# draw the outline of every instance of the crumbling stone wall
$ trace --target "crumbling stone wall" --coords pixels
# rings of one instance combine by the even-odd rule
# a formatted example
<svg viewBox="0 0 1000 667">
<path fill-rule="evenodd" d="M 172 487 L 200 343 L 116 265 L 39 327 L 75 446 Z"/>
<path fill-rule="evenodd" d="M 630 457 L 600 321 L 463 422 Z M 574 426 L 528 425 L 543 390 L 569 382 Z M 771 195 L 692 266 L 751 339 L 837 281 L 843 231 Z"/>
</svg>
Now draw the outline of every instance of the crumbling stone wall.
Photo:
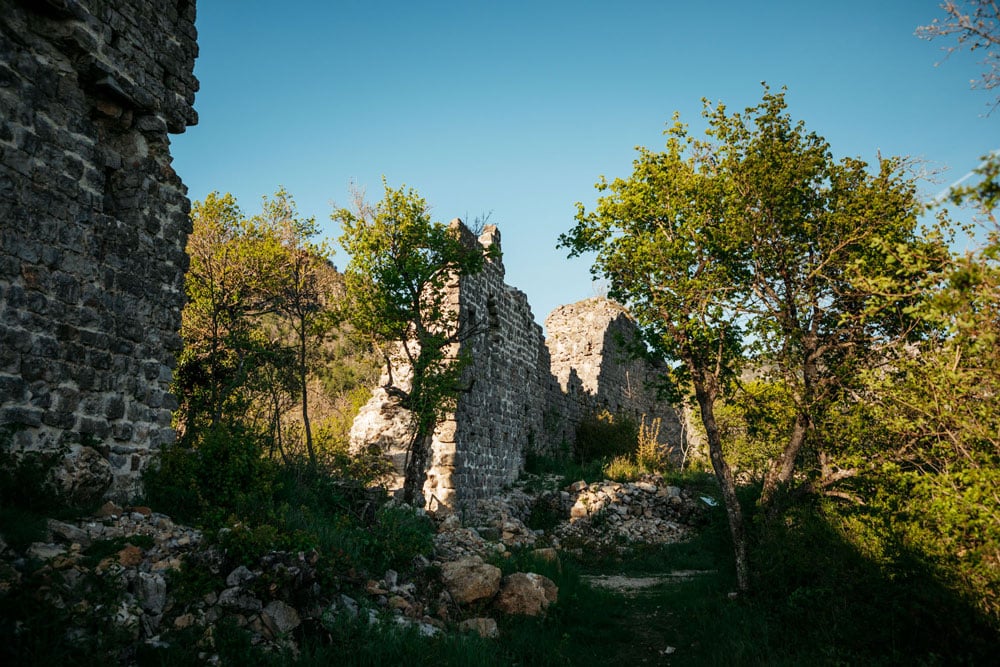
<svg viewBox="0 0 1000 667">
<path fill-rule="evenodd" d="M 576 428 L 582 419 L 606 411 L 614 415 L 624 414 L 638 421 L 645 417 L 647 425 L 660 419 L 659 440 L 666 454 L 679 454 L 683 435 L 678 412 L 658 396 L 655 387 L 660 371 L 657 366 L 630 353 L 629 348 L 639 341 L 637 326 L 623 307 L 605 298 L 596 297 L 556 308 L 545 321 L 551 372 L 556 380 L 548 395 L 548 438 L 564 447 L 571 447 L 575 439 Z"/>
<path fill-rule="evenodd" d="M 430 463 L 423 489 L 424 502 L 432 510 L 443 506 L 458 509 L 470 505 L 471 501 L 491 496 L 516 479 L 523 464 L 523 452 L 542 438 L 544 403 L 537 398 L 545 395 L 549 380 L 541 327 L 535 322 L 525 294 L 505 283 L 499 232 L 494 226 L 487 226 L 477 240 L 459 220 L 451 222 L 468 241 L 497 249 L 479 274 L 463 277 L 452 288 L 448 298 L 467 334 L 462 344 L 472 360 L 462 380 L 468 389 L 459 397 L 455 411 L 439 424 L 432 437 Z M 352 427 L 351 438 L 354 449 L 374 445 L 389 453 L 397 472 L 396 486 L 401 487 L 407 443 L 412 432 L 410 415 L 382 389 L 377 388 L 371 400 L 362 408 Z M 393 376 L 398 383 L 407 374 L 405 369 L 396 369 Z"/>
<path fill-rule="evenodd" d="M 431 458 L 422 494 L 429 508 L 469 509 L 474 501 L 493 496 L 517 478 L 529 450 L 543 454 L 567 454 L 581 418 L 603 411 L 662 419 L 660 438 L 666 448 L 679 448 L 681 433 L 675 410 L 659 401 L 649 385 L 657 370 L 646 362 L 629 358 L 625 342 L 636 338 L 636 326 L 621 307 L 604 299 L 593 299 L 557 309 L 546 322 L 550 339 L 546 341 L 524 293 L 506 284 L 498 230 L 488 225 L 477 241 L 485 247 L 496 247 L 497 257 L 488 261 L 482 273 L 461 278 L 447 297 L 466 329 L 474 333 L 462 342 L 472 361 L 464 380 L 469 389 L 458 397 L 456 409 L 436 429 L 430 444 Z M 397 472 L 395 487 L 401 487 L 407 446 L 413 431 L 410 414 L 380 387 L 356 418 L 350 435 L 353 449 L 373 446 L 390 454 Z M 408 374 L 405 368 L 394 369 L 393 377 L 398 382 Z M 452 221 L 464 235 L 473 236 L 459 221 Z"/>
<path fill-rule="evenodd" d="M 187 261 L 184 249 L 190 226 L 186 190 L 170 165 L 168 132 L 178 133 L 198 121 L 192 106 L 197 84 L 192 72 L 197 51 L 193 0 L 0 0 L 0 425 L 13 429 L 15 447 L 38 449 L 68 448 L 68 486 L 74 486 L 74 462 L 99 478 L 113 478 L 112 494 L 130 493 L 151 451 L 172 440 L 171 411 L 177 404 L 167 389 L 181 341 L 178 334 Z"/>
<path fill-rule="evenodd" d="M 493 225 L 486 227 L 478 240 L 485 247 L 495 247 L 497 258 L 489 260 L 481 273 L 462 278 L 457 293 L 460 320 L 475 332 L 464 344 L 473 360 L 464 377 L 468 391 L 460 396 L 454 414 L 436 428 L 432 444 L 432 460 L 424 490 L 429 506 L 463 507 L 473 500 L 489 497 L 516 479 L 523 465 L 523 453 L 543 436 L 543 403 L 536 398 L 544 394 L 548 369 L 539 365 L 543 339 L 541 327 L 536 323 L 525 294 L 505 283 L 499 232 Z"/>
</svg>

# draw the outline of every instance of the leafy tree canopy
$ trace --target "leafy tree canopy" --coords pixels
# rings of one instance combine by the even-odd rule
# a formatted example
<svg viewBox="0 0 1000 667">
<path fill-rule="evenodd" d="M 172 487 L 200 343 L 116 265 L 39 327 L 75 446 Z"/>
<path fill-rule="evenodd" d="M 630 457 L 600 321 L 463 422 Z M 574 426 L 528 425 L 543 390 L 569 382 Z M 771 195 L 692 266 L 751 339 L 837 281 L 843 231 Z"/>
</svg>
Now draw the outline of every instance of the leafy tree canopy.
<svg viewBox="0 0 1000 667">
<path fill-rule="evenodd" d="M 340 209 L 331 216 L 342 225 L 341 244 L 351 259 L 345 270 L 347 315 L 358 331 L 366 333 L 384 350 L 388 380 L 386 390 L 414 415 L 415 429 L 409 449 L 403 496 L 407 502 L 414 502 L 430 450 L 427 442 L 443 412 L 452 407 L 461 387 L 462 366 L 458 343 L 473 332 L 450 302 L 447 288 L 462 276 L 481 271 L 488 253 L 461 224 L 446 225 L 432 220 L 426 201 L 410 188 L 393 189 L 383 181 L 384 198 L 372 206 L 357 196 L 354 210 Z M 406 367 L 408 374 L 393 373 L 400 366 Z"/>
<path fill-rule="evenodd" d="M 714 413 L 715 401 L 725 396 L 751 359 L 756 369 L 780 378 L 789 389 L 793 419 L 780 454 L 770 462 L 762 499 L 768 505 L 777 490 L 791 481 L 801 449 L 814 433 L 818 416 L 836 391 L 854 380 L 858 361 L 871 359 L 885 346 L 919 332 L 909 312 L 920 297 L 925 268 L 895 259 L 901 249 L 937 264 L 948 256 L 940 237 L 919 232 L 916 218 L 922 209 L 905 160 L 881 157 L 874 168 L 856 157 L 835 161 L 827 141 L 787 115 L 784 91 L 775 93 L 766 87 L 761 103 L 738 114 L 705 102 L 706 139 L 695 139 L 675 115 L 664 152 L 639 149 L 632 176 L 596 184 L 603 195 L 592 212 L 577 204 L 576 226 L 559 240 L 572 256 L 595 251 L 594 274 L 608 280 L 610 296 L 628 304 L 645 332 L 648 343 L 679 363 L 673 370 L 674 383 L 692 382 L 705 424 L 713 465 L 722 485 L 738 550 L 740 516 Z"/>
</svg>

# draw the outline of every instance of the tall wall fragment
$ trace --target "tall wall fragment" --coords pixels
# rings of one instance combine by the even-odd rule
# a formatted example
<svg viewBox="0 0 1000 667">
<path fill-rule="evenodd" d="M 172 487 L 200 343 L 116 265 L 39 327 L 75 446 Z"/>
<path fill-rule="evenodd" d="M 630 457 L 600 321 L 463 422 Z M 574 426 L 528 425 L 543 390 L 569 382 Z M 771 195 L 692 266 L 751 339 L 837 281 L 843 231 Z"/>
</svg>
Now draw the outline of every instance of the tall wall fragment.
<svg viewBox="0 0 1000 667">
<path fill-rule="evenodd" d="M 630 348 L 639 342 L 637 325 L 621 305 L 600 297 L 595 297 L 572 304 L 561 306 L 552 311 L 545 321 L 551 372 L 557 381 L 549 395 L 549 437 L 569 445 L 574 441 L 576 427 L 582 419 L 606 411 L 614 415 L 626 415 L 637 421 L 645 418 L 648 424 L 660 419 L 659 441 L 668 454 L 679 454 L 682 435 L 681 421 L 675 408 L 658 396 L 655 386 L 662 370 L 647 360 L 635 357 Z"/>
<path fill-rule="evenodd" d="M 0 0 L 0 425 L 14 431 L 14 447 L 69 451 L 64 478 L 69 490 L 92 496 L 109 477 L 113 495 L 130 493 L 150 453 L 174 438 L 169 422 L 176 403 L 168 391 L 175 355 L 182 345 L 179 336 L 189 205 L 185 188 L 172 169 L 168 136 L 198 122 L 192 106 L 198 85 L 192 71 L 197 51 L 193 0 Z M 92 478 L 85 484 L 76 473 L 83 470 Z"/>
<path fill-rule="evenodd" d="M 541 328 L 535 321 L 524 293 L 506 284 L 500 250 L 500 234 L 494 226 L 487 226 L 477 242 L 497 250 L 479 274 L 463 277 L 452 287 L 449 299 L 465 329 L 474 333 L 462 343 L 472 360 L 463 377 L 464 391 L 459 397 L 455 411 L 439 424 L 432 438 L 430 463 L 423 489 L 424 500 L 429 508 L 460 508 L 480 498 L 488 497 L 515 480 L 523 464 L 523 452 L 542 436 L 544 403 L 537 398 L 545 395 L 548 380 L 547 365 L 540 367 L 540 354 L 544 348 Z M 410 416 L 382 389 L 378 389 L 353 423 L 351 438 L 353 448 L 375 445 L 389 453 L 398 473 L 397 485 L 402 486 L 402 473 L 410 433 Z M 476 243 L 475 237 L 457 220 L 451 224 Z M 398 369 L 394 377 L 406 376 L 405 369 Z"/>
<path fill-rule="evenodd" d="M 599 298 L 559 308 L 546 321 L 550 339 L 546 341 L 523 292 L 506 284 L 503 263 L 499 257 L 500 235 L 494 226 L 488 226 L 478 240 L 484 247 L 494 246 L 498 252 L 479 274 L 463 277 L 448 296 L 464 325 L 476 333 L 462 342 L 472 361 L 464 380 L 469 390 L 459 395 L 455 411 L 439 424 L 430 443 L 431 458 L 422 494 L 428 507 L 462 510 L 477 500 L 490 497 L 515 480 L 522 469 L 526 452 L 564 454 L 571 446 L 579 420 L 603 410 L 662 419 L 660 437 L 666 447 L 679 448 L 681 433 L 675 410 L 659 401 L 648 385 L 657 371 L 646 362 L 630 359 L 625 343 L 635 338 L 636 326 L 620 306 Z M 352 448 L 375 447 L 390 454 L 397 471 L 396 487 L 401 487 L 407 446 L 412 432 L 410 414 L 380 387 L 359 414 L 351 429 Z M 395 379 L 407 376 L 404 368 L 393 372 Z"/>
</svg>

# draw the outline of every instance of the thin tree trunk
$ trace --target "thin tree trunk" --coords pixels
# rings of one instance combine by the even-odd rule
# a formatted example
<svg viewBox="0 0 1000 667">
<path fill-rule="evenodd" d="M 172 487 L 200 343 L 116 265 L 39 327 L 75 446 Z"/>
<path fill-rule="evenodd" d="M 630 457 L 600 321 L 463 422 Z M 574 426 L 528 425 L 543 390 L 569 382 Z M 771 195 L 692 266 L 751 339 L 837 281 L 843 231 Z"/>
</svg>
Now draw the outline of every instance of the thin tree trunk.
<svg viewBox="0 0 1000 667">
<path fill-rule="evenodd" d="M 765 477 L 759 504 L 763 507 L 770 507 L 779 488 L 789 483 L 793 475 L 796 461 L 809 429 L 809 416 L 801 409 L 797 414 L 793 429 L 788 441 L 780 456 L 772 462 Z"/>
<path fill-rule="evenodd" d="M 430 434 L 425 432 L 424 428 L 418 428 L 409 446 L 404 473 L 403 501 L 412 506 L 422 489 L 426 472 L 426 466 L 429 453 L 428 441 Z"/>
<path fill-rule="evenodd" d="M 300 340 L 299 359 L 299 377 L 302 399 L 302 415 L 306 446 L 311 466 L 315 469 L 317 461 L 314 449 L 308 410 L 308 403 L 306 353 L 307 349 L 306 330 L 306 323 L 304 318 L 301 319 L 299 333 Z"/>
<path fill-rule="evenodd" d="M 697 371 L 693 372 L 695 392 L 708 442 L 710 457 L 715 475 L 721 488 L 733 545 L 738 590 L 742 593 L 749 591 L 749 570 L 747 552 L 747 543 L 742 512 L 735 490 L 735 484 L 732 472 L 723 455 L 721 438 L 714 413 L 714 401 L 716 397 L 715 378 L 702 378 Z"/>
<path fill-rule="evenodd" d="M 777 491 L 791 482 L 799 453 L 813 425 L 810 413 L 814 399 L 818 372 L 815 359 L 817 355 L 815 336 L 811 335 L 806 337 L 804 344 L 802 369 L 803 381 L 803 391 L 797 402 L 798 406 L 792 432 L 780 456 L 772 462 L 765 478 L 760 499 L 760 505 L 768 510 L 768 514 L 773 514 L 775 509 L 773 505 Z"/>
</svg>

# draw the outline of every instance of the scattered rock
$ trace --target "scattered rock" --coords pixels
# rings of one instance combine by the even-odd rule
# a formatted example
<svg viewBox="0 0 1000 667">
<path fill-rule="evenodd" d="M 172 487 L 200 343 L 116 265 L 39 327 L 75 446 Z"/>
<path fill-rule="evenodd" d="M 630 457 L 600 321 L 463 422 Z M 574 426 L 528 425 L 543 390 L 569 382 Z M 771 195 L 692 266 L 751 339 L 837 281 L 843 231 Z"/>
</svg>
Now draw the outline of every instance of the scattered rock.
<svg viewBox="0 0 1000 667">
<path fill-rule="evenodd" d="M 342 594 L 340 597 L 340 602 L 344 609 L 351 617 L 356 618 L 359 612 L 359 605 L 357 601 L 346 595 Z"/>
<path fill-rule="evenodd" d="M 117 559 L 120 564 L 125 567 L 134 567 L 141 563 L 143 559 L 143 551 L 138 547 L 128 543 L 124 548 L 119 551 L 117 555 Z"/>
<path fill-rule="evenodd" d="M 0 590 L 5 592 L 27 581 L 12 564 L 27 557 L 46 562 L 43 571 L 59 571 L 62 588 L 39 591 L 51 604 L 83 614 L 103 613 L 106 620 L 128 631 L 136 640 L 156 644 L 163 629 L 204 628 L 209 639 L 216 622 L 227 618 L 253 633 L 251 642 L 282 650 L 294 646 L 295 630 L 305 623 L 327 622 L 339 615 L 377 619 L 391 614 L 393 622 L 413 628 L 426 637 L 449 627 L 450 619 L 463 619 L 463 606 L 491 601 L 497 613 L 539 615 L 559 598 L 554 582 L 536 573 L 518 573 L 501 580 L 501 571 L 484 560 L 518 548 L 533 548 L 532 555 L 559 565 L 561 548 L 611 544 L 622 550 L 628 542 L 672 542 L 687 536 L 707 510 L 690 492 L 664 484 L 656 475 L 632 483 L 578 482 L 562 490 L 549 479 L 548 491 L 529 493 L 517 487 L 496 498 L 481 501 L 463 516 L 472 524 L 464 528 L 459 514 L 440 517 L 433 553 L 413 560 L 418 579 L 410 582 L 393 569 L 366 583 L 356 571 L 343 574 L 352 587 L 362 584 L 368 593 L 362 602 L 321 585 L 316 573 L 320 552 L 269 552 L 256 563 L 223 571 L 224 554 L 204 545 L 201 533 L 142 506 L 125 508 L 107 502 L 95 517 L 78 521 L 49 521 L 50 542 L 41 542 L 20 553 L 0 542 L 0 563 L 11 572 L 0 581 Z M 173 598 L 165 573 L 186 563 L 190 568 L 217 576 L 220 586 L 180 605 Z M 102 612 L 85 597 L 88 569 L 121 589 L 121 601 Z M 127 545 L 95 567 L 85 563 L 87 544 L 121 538 Z M 464 620 L 456 627 L 488 637 L 497 637 L 496 621 L 484 617 Z M 540 507 L 559 523 L 547 532 L 528 528 L 529 517 Z M 127 541 L 135 535 L 144 535 L 144 549 Z M 574 518 L 574 506 L 586 509 Z M 213 657 L 208 643 L 205 660 Z"/>
<path fill-rule="evenodd" d="M 48 543 L 43 543 L 37 542 L 30 545 L 26 553 L 27 557 L 42 560 L 49 560 L 65 554 L 67 550 L 65 546 Z"/>
<path fill-rule="evenodd" d="M 535 549 L 531 552 L 533 556 L 541 560 L 555 564 L 560 572 L 561 570 L 561 564 L 557 548 L 552 547 L 543 548 Z"/>
<path fill-rule="evenodd" d="M 229 587 L 238 587 L 249 581 L 253 580 L 257 576 L 243 564 L 232 570 L 226 579 L 226 585 Z"/>
<path fill-rule="evenodd" d="M 499 630 L 496 620 L 488 617 L 479 617 L 470 619 L 463 621 L 459 624 L 459 630 L 467 632 L 475 632 L 482 637 L 491 639 L 499 637 Z"/>
<path fill-rule="evenodd" d="M 535 573 L 515 573 L 504 578 L 503 583 L 495 604 L 498 610 L 506 614 L 534 616 L 540 615 L 551 604 L 558 600 L 558 588 L 550 579 Z"/>
<path fill-rule="evenodd" d="M 251 593 L 237 586 L 222 590 L 218 598 L 218 606 L 230 611 L 245 613 L 253 613 L 262 610 L 262 603 Z"/>
<path fill-rule="evenodd" d="M 493 598 L 498 593 L 501 576 L 500 568 L 484 563 L 477 555 L 444 564 L 441 571 L 443 581 L 454 602 L 460 605 L 468 604 L 480 600 Z"/>
<path fill-rule="evenodd" d="M 95 514 L 96 517 L 101 518 L 116 518 L 123 513 L 123 509 L 112 501 L 107 501 L 99 508 Z"/>
<path fill-rule="evenodd" d="M 274 636 L 278 636 L 286 634 L 292 631 L 301 624 L 301 619 L 296 609 L 284 602 L 279 600 L 273 600 L 263 609 L 262 618 L 264 623 Z"/>
<path fill-rule="evenodd" d="M 393 595 L 387 599 L 387 604 L 390 609 L 399 610 L 405 614 L 412 609 L 412 604 L 405 598 L 399 595 Z"/>
<path fill-rule="evenodd" d="M 133 593 L 145 612 L 154 615 L 161 615 L 166 604 L 167 594 L 166 582 L 162 575 L 158 574 L 139 572 L 133 584 Z"/>
<path fill-rule="evenodd" d="M 195 616 L 191 613 L 187 613 L 180 615 L 175 619 L 173 624 L 176 629 L 184 629 L 192 626 L 195 622 Z"/>
<path fill-rule="evenodd" d="M 52 519 L 47 520 L 47 527 L 51 537 L 55 540 L 69 544 L 78 544 L 84 547 L 91 545 L 91 540 L 87 531 L 69 523 Z"/>
</svg>

